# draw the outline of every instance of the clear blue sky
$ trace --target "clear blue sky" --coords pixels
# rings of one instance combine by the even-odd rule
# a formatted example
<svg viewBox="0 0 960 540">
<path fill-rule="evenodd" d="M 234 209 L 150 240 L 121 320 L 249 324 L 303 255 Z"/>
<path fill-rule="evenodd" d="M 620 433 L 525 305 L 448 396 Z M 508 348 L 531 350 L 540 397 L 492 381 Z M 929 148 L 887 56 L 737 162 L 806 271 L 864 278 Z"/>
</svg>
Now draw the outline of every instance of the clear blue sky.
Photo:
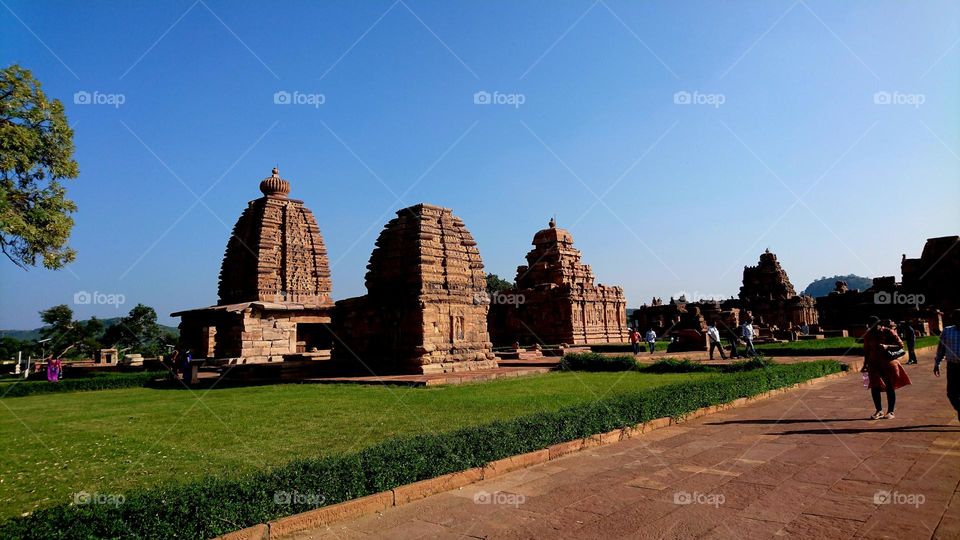
<svg viewBox="0 0 960 540">
<path fill-rule="evenodd" d="M 63 100 L 74 131 L 81 176 L 67 185 L 79 208 L 71 241 L 79 256 L 67 271 L 21 270 L 0 260 L 0 329 L 37 327 L 39 309 L 70 303 L 79 317 L 121 315 L 138 302 L 156 307 L 164 323 L 173 310 L 214 304 L 220 262 L 232 225 L 275 163 L 317 218 L 331 257 L 335 300 L 362 294 L 365 266 L 380 228 L 397 209 L 422 201 L 452 207 L 476 238 L 487 269 L 511 280 L 537 232 L 554 215 L 571 233 L 600 282 L 624 286 L 630 307 L 675 293 L 736 294 L 743 269 L 767 247 L 776 252 L 798 288 L 825 274 L 899 275 L 900 255 L 918 256 L 926 237 L 960 233 L 960 7 L 954 2 L 811 1 L 693 2 L 564 1 L 462 2 L 407 0 L 320 2 L 46 2 L 4 0 L 0 8 L 0 63 L 20 63 L 41 80 L 48 95 Z M 72 305 L 78 291 L 125 295 L 126 305 Z M 276 91 L 323 94 L 323 105 L 276 105 Z M 522 94 L 522 105 L 476 105 L 477 91 Z M 79 91 L 123 95 L 122 106 L 73 103 Z M 722 104 L 675 104 L 676 92 L 689 92 L 695 100 Z M 889 92 L 891 104 L 875 103 L 875 92 Z"/>
</svg>

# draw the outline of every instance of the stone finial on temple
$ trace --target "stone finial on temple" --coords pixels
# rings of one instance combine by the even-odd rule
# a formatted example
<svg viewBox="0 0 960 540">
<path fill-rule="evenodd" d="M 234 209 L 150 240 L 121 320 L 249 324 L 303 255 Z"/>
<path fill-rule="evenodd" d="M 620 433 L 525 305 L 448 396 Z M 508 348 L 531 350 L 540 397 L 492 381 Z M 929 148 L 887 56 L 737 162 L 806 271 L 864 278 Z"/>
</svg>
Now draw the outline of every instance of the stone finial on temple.
<svg viewBox="0 0 960 540">
<path fill-rule="evenodd" d="M 272 168 L 272 175 L 262 180 L 259 187 L 260 191 L 266 196 L 281 197 L 286 197 L 290 192 L 290 183 L 279 176 L 279 171 L 277 167 Z"/>
</svg>

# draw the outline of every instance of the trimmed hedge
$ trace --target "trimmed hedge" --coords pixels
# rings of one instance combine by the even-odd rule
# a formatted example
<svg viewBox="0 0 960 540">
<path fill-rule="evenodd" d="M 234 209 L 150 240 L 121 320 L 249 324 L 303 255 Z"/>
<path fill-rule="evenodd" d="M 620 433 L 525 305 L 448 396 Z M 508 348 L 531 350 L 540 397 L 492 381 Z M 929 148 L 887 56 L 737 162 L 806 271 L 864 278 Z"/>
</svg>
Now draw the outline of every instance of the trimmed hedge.
<svg viewBox="0 0 960 540">
<path fill-rule="evenodd" d="M 560 364 L 560 370 L 567 371 L 606 372 L 615 371 L 641 371 L 647 373 L 733 373 L 769 367 L 776 364 L 771 360 L 766 359 L 761 356 L 724 365 L 708 365 L 686 359 L 663 359 L 649 365 L 644 365 L 637 362 L 634 356 L 628 355 L 607 356 L 597 353 L 570 353 L 563 357 Z"/>
<path fill-rule="evenodd" d="M 840 371 L 840 364 L 834 360 L 777 366 L 700 381 L 673 384 L 605 398 L 597 401 L 449 432 L 428 434 L 391 440 L 351 454 L 298 460 L 273 469 L 233 479 L 207 478 L 178 486 L 153 488 L 129 493 L 121 505 L 60 505 L 0 524 L 1 538 L 209 538 L 270 520 L 386 490 L 417 481 L 480 466 L 499 459 L 544 448 L 548 446 L 646 422 L 661 417 L 681 417 L 697 409 L 755 395 Z M 322 503 L 283 504 L 276 502 L 277 493 L 322 495 Z"/>
<path fill-rule="evenodd" d="M 45 381 L 24 381 L 0 385 L 0 398 L 20 397 L 38 394 L 65 392 L 88 391 L 137 387 L 142 387 L 146 386 L 156 379 L 167 375 L 167 371 L 150 371 L 150 372 L 102 374 L 80 378 L 63 379 L 56 383 Z"/>
<path fill-rule="evenodd" d="M 618 371 L 639 370 L 640 366 L 633 356 L 627 355 L 608 356 L 593 352 L 587 353 L 569 353 L 563 356 L 560 363 L 560 369 L 563 371 L 590 371 L 595 372 Z"/>
</svg>

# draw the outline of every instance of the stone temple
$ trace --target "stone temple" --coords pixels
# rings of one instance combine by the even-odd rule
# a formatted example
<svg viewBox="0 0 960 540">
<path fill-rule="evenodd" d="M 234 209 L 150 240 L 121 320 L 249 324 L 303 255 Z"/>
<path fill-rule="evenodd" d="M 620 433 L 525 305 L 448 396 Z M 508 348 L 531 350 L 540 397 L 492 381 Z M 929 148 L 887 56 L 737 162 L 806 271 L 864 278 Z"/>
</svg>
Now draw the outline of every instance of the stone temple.
<svg viewBox="0 0 960 540">
<path fill-rule="evenodd" d="M 233 363 L 263 363 L 283 360 L 285 356 L 329 357 L 332 341 L 329 327 L 334 306 L 330 297 L 331 283 L 327 253 L 314 216 L 299 200 L 289 199 L 290 183 L 280 177 L 277 168 L 259 184 L 263 197 L 250 201 L 234 227 L 221 266 L 218 304 L 214 306 L 172 313 L 180 318 L 180 346 L 191 350 L 194 357 Z"/>
<path fill-rule="evenodd" d="M 595 284 L 591 266 L 581 263 L 581 252 L 573 246 L 573 239 L 569 231 L 556 227 L 556 221 L 551 219 L 547 228 L 536 232 L 532 243 L 534 247 L 526 256 L 527 265 L 518 266 L 515 288 L 495 297 L 503 297 L 510 301 L 503 303 L 495 302 L 491 305 L 490 328 L 492 338 L 497 345 L 520 344 L 570 344 L 620 343 L 628 341 L 625 298 L 621 287 Z"/>
<path fill-rule="evenodd" d="M 760 256 L 758 265 L 744 267 L 743 280 L 739 296 L 744 308 L 755 318 L 755 322 L 762 326 L 776 326 L 781 329 L 802 325 L 815 325 L 819 322 L 815 298 L 797 294 L 785 271 L 781 266 L 775 254 L 766 249 Z"/>
<path fill-rule="evenodd" d="M 362 362 L 366 368 L 378 373 L 436 373 L 494 368 L 496 363 L 487 329 L 488 298 L 485 293 L 485 273 L 476 243 L 462 222 L 450 209 L 426 204 L 419 204 L 397 212 L 397 217 L 388 222 L 380 234 L 367 266 L 365 296 L 337 301 L 335 310 L 334 358 L 345 362 Z"/>
</svg>

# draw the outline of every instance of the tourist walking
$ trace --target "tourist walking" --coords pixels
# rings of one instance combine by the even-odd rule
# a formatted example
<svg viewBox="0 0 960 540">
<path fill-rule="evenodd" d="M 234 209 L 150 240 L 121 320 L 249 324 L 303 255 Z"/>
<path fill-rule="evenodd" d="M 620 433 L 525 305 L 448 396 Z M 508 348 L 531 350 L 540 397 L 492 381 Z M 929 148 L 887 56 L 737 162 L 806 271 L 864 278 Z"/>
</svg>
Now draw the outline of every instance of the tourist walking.
<svg viewBox="0 0 960 540">
<path fill-rule="evenodd" d="M 720 335 L 715 323 L 711 322 L 708 327 L 707 334 L 709 341 L 709 354 L 710 360 L 713 360 L 714 349 L 718 349 L 722 360 L 726 359 L 723 346 L 720 337 Z"/>
<path fill-rule="evenodd" d="M 726 334 L 731 345 L 731 352 L 730 359 L 736 359 L 740 357 L 738 349 L 738 343 L 739 339 L 738 332 L 739 327 L 731 328 L 725 325 L 726 330 Z"/>
<path fill-rule="evenodd" d="M 62 362 L 59 358 L 55 358 L 51 355 L 47 360 L 47 376 L 48 382 L 59 382 L 62 372 Z"/>
<path fill-rule="evenodd" d="M 957 413 L 958 420 L 960 420 L 960 308 L 951 312 L 950 319 L 951 325 L 946 327 L 941 334 L 935 358 L 934 369 L 934 375 L 940 377 L 940 366 L 943 360 L 946 359 L 947 367 L 946 379 L 947 385 L 946 389 L 948 400 Z"/>
<path fill-rule="evenodd" d="M 864 364 L 862 370 L 868 374 L 868 384 L 876 410 L 870 419 L 893 419 L 896 402 L 896 389 L 911 384 L 909 377 L 897 358 L 903 355 L 903 343 L 897 334 L 890 328 L 883 325 L 877 317 L 870 317 L 867 330 L 863 337 L 864 355 Z M 887 412 L 883 413 L 881 395 L 885 390 L 888 404 Z"/>
<path fill-rule="evenodd" d="M 656 332 L 655 332 L 652 327 L 647 330 L 645 335 L 646 341 L 648 345 L 650 354 L 653 354 L 655 349 L 655 344 L 657 336 Z"/>
<path fill-rule="evenodd" d="M 905 364 L 918 364 L 915 349 L 917 334 L 912 322 L 907 321 L 903 324 L 902 331 L 903 340 L 906 346 L 908 355 L 908 360 Z"/>
<path fill-rule="evenodd" d="M 752 323 L 752 319 L 746 319 L 741 327 L 741 334 L 745 344 L 745 354 L 754 357 L 758 355 L 754 347 L 753 342 L 755 332 Z"/>
<path fill-rule="evenodd" d="M 629 339 L 632 346 L 633 353 L 635 356 L 639 354 L 640 350 L 640 333 L 635 329 L 631 327 L 629 334 Z"/>
</svg>

